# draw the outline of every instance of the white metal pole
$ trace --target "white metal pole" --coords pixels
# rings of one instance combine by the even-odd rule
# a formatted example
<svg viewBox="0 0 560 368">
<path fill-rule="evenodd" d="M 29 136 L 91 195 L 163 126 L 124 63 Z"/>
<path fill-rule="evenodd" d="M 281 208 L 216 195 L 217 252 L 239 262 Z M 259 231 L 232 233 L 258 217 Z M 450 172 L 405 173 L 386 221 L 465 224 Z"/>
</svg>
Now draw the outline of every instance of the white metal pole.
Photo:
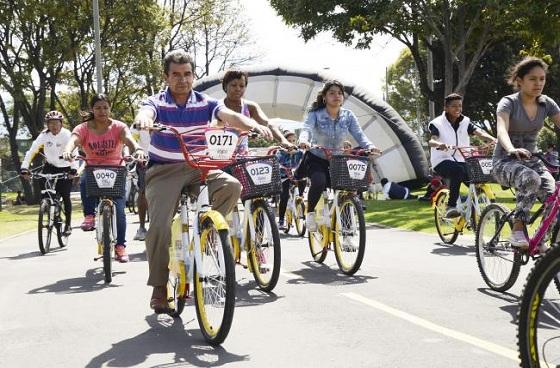
<svg viewBox="0 0 560 368">
<path fill-rule="evenodd" d="M 97 93 L 103 93 L 102 67 L 101 56 L 100 29 L 99 14 L 99 7 L 98 0 L 93 0 L 93 15 L 94 27 L 95 49 L 95 57 L 96 73 L 97 89 Z"/>
</svg>

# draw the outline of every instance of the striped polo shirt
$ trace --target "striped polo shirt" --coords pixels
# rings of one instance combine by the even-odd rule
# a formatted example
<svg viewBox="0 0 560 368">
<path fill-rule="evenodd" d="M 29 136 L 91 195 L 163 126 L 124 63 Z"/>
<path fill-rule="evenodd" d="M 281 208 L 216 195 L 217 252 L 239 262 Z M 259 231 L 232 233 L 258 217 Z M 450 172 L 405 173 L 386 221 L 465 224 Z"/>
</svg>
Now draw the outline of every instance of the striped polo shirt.
<svg viewBox="0 0 560 368">
<path fill-rule="evenodd" d="M 167 87 L 157 94 L 150 97 L 142 103 L 141 109 L 151 109 L 155 114 L 155 122 L 176 127 L 180 133 L 197 134 L 204 134 L 204 130 L 212 119 L 216 117 L 223 105 L 216 100 L 193 90 L 185 106 L 177 105 Z M 169 163 L 184 162 L 185 160 L 176 137 L 172 132 L 165 131 L 159 132 L 152 132 L 149 150 L 149 158 L 150 162 L 162 164 Z M 184 137 L 184 141 L 190 151 L 196 151 L 202 149 L 204 144 L 204 140 L 186 137 Z"/>
</svg>

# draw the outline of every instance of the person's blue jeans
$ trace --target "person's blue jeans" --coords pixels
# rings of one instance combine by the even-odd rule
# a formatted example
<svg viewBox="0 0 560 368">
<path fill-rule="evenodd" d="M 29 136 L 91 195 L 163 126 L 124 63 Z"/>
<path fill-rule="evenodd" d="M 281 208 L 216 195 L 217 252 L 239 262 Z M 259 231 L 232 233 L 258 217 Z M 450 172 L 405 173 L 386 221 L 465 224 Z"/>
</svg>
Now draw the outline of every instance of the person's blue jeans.
<svg viewBox="0 0 560 368">
<path fill-rule="evenodd" d="M 124 197 L 114 197 L 112 199 L 114 203 L 116 208 L 117 232 L 117 244 L 126 245 L 126 225 L 127 227 L 125 209 L 126 202 Z M 86 192 L 86 182 L 85 175 L 82 175 L 80 179 L 80 191 L 83 208 L 84 216 L 91 215 L 95 215 L 96 210 L 98 203 L 98 197 L 87 197 Z"/>
</svg>

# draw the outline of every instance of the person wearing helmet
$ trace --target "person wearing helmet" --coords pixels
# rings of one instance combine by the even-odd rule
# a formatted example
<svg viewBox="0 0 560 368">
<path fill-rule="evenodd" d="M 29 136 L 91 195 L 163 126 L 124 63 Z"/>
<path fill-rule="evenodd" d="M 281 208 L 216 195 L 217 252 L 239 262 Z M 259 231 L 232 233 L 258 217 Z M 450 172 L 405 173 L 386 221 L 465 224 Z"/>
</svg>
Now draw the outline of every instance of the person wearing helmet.
<svg viewBox="0 0 560 368">
<path fill-rule="evenodd" d="M 71 136 L 71 132 L 63 126 L 64 117 L 59 111 L 50 111 L 45 115 L 44 120 L 46 129 L 41 132 L 32 144 L 30 148 L 26 153 L 19 173 L 27 180 L 31 177 L 29 167 L 35 156 L 41 152 L 45 159 L 42 172 L 46 174 L 67 173 L 75 176 L 78 166 L 78 162 L 71 163 L 60 158 Z M 72 185 L 72 179 L 58 180 L 56 190 L 63 200 L 66 223 L 64 231 L 64 235 L 68 236 L 71 232 L 71 222 L 72 206 L 70 196 Z M 41 189 L 44 189 L 45 180 L 40 180 Z"/>
<path fill-rule="evenodd" d="M 279 230 L 285 230 L 284 218 L 289 197 L 289 191 L 292 183 L 285 170 L 294 170 L 300 163 L 303 156 L 303 150 L 286 150 L 280 149 L 275 153 L 282 168 L 281 173 L 282 187 L 282 191 L 280 195 L 279 208 Z M 293 131 L 286 130 L 283 135 L 290 144 L 294 144 L 297 139 L 296 135 Z M 302 196 L 306 185 L 306 180 L 298 180 L 298 187 L 299 195 Z"/>
</svg>

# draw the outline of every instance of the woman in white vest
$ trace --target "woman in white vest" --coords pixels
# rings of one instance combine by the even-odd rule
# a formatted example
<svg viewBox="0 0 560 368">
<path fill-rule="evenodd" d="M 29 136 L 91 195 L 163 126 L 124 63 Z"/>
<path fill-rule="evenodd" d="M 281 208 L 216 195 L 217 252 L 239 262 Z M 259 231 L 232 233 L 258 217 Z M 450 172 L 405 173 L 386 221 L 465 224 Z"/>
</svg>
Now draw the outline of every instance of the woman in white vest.
<svg viewBox="0 0 560 368">
<path fill-rule="evenodd" d="M 475 127 L 470 120 L 470 119 L 462 114 L 462 103 L 463 97 L 455 92 L 445 97 L 444 102 L 444 113 L 430 122 L 429 127 L 431 137 L 428 144 L 431 148 L 431 164 L 434 171 L 443 177 L 449 179 L 450 183 L 450 191 L 447 210 L 446 217 L 451 218 L 460 216 L 460 212 L 456 208 L 456 203 L 459 195 L 460 183 L 468 181 L 468 177 L 465 163 L 463 157 L 459 151 L 452 147 L 465 147 L 470 146 L 470 135 L 476 135 L 490 142 L 496 142 L 496 139 L 482 130 Z"/>
</svg>

